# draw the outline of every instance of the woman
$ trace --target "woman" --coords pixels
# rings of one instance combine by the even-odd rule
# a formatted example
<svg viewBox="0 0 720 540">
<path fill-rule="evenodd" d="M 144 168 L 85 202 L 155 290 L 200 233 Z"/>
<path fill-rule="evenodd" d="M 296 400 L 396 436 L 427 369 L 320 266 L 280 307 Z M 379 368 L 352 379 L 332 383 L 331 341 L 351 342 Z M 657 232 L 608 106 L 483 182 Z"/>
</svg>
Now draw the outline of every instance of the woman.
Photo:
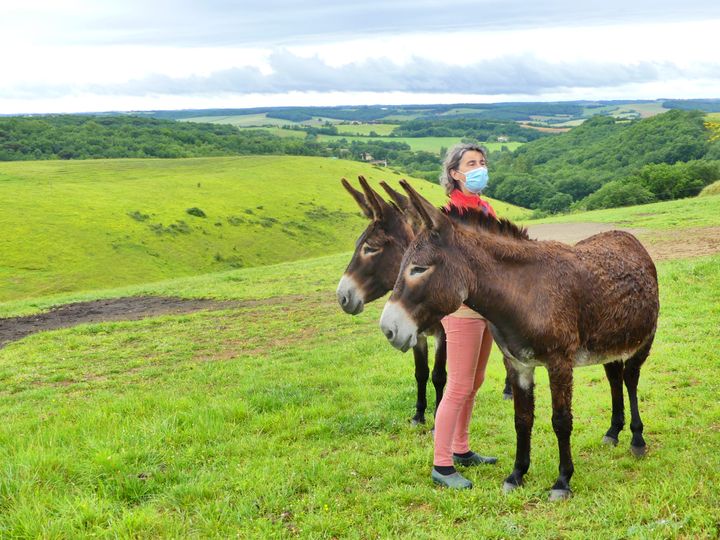
<svg viewBox="0 0 720 540">
<path fill-rule="evenodd" d="M 494 464 L 498 458 L 481 456 L 470 450 L 468 441 L 470 420 L 476 393 L 482 384 L 492 344 L 492 337 L 486 321 L 478 313 L 463 305 L 459 310 L 445 317 L 441 321 L 447 336 L 447 385 L 435 418 L 434 453 L 434 464 L 431 476 L 435 483 L 455 489 L 467 489 L 472 487 L 472 483 L 457 472 L 454 465 L 473 466 L 483 464 Z M 487 201 L 482 200 L 478 194 L 486 187 L 488 181 L 486 153 L 482 147 L 471 144 L 458 144 L 448 152 L 440 179 L 451 201 L 447 204 L 463 208 L 479 208 L 496 218 L 495 212 Z"/>
</svg>

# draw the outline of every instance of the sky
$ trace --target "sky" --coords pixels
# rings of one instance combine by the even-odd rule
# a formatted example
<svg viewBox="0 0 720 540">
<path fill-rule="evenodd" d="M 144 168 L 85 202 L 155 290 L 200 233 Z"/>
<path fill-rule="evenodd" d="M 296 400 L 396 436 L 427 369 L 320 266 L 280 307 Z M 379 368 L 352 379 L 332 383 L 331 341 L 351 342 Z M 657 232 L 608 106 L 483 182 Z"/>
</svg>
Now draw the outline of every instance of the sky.
<svg viewBox="0 0 720 540">
<path fill-rule="evenodd" d="M 314 0 L 231 1 L 227 0 L 2 0 L 0 7 L 0 114 L 375 104 L 461 103 L 674 98 L 720 98 L 720 0 L 607 0 L 603 2 L 570 0 L 443 0 L 367 0 L 363 2 Z"/>
</svg>

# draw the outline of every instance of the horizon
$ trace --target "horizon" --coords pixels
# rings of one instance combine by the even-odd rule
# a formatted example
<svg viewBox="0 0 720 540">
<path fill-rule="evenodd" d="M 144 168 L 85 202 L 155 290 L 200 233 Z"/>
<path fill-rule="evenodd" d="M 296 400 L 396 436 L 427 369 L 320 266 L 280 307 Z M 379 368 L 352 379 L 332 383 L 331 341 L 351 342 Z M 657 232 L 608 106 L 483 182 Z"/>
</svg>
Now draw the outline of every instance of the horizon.
<svg viewBox="0 0 720 540">
<path fill-rule="evenodd" d="M 263 111 L 273 109 L 339 109 L 361 107 L 429 107 L 469 105 L 473 106 L 492 105 L 544 104 L 584 104 L 601 103 L 605 104 L 638 103 L 660 103 L 668 101 L 697 102 L 720 102 L 720 97 L 696 98 L 685 98 L 664 97 L 655 99 L 628 99 L 566 100 L 506 101 L 488 102 L 457 102 L 437 103 L 426 102 L 420 103 L 377 103 L 367 104 L 363 103 L 330 105 L 288 105 L 268 106 L 234 107 L 189 108 L 145 109 L 88 110 L 84 111 L 32 112 L 0 113 L 0 117 L 31 116 L 73 115 L 135 114 L 171 112 L 239 111 Z"/>
</svg>

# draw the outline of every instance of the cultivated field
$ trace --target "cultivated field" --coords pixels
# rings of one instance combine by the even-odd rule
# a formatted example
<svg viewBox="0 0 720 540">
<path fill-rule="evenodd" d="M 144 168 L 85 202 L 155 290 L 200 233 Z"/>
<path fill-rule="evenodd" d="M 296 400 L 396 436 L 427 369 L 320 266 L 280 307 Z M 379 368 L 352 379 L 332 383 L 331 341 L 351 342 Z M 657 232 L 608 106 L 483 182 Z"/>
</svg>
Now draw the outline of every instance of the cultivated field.
<svg viewBox="0 0 720 540">
<path fill-rule="evenodd" d="M 616 449 L 599 443 L 610 422 L 609 388 L 600 366 L 576 370 L 574 416 L 575 498 L 563 503 L 548 503 L 545 496 L 557 473 L 557 445 L 551 426 L 547 374 L 539 369 L 532 465 L 524 488 L 504 497 L 500 486 L 512 467 L 515 446 L 511 404 L 501 399 L 503 372 L 497 350 L 493 351 L 486 381 L 477 398 L 471 436 L 473 449 L 500 457 L 496 466 L 465 470 L 476 486 L 466 493 L 434 488 L 429 477 L 432 455 L 430 428 L 409 425 L 415 399 L 411 355 L 394 351 L 377 328 L 382 300 L 355 318 L 340 312 L 333 291 L 350 255 L 343 254 L 110 290 L 71 293 L 0 304 L 2 317 L 25 314 L 70 301 L 147 294 L 232 300 L 235 307 L 186 315 L 157 316 L 143 321 L 99 323 L 32 335 L 0 349 L 2 425 L 0 429 L 0 529 L 2 537 L 226 537 L 601 538 L 716 538 L 720 532 L 720 402 L 720 363 L 716 349 L 720 333 L 720 255 L 661 261 L 659 267 L 662 307 L 656 344 L 641 377 L 639 395 L 649 453 L 642 461 L 630 456 L 627 426 Z M 662 239 L 676 233 L 675 217 L 706 228 L 720 228 L 720 197 L 706 198 L 572 216 L 567 221 L 614 221 Z M 362 230 L 362 220 L 348 220 L 354 236 Z M 93 252 L 80 252 L 77 256 L 89 262 Z M 90 265 L 98 276 L 110 269 Z M 86 179 L 76 193 L 89 193 Z M 352 249 L 352 240 L 343 241 L 342 250 Z M 81 198 L 84 207 L 100 204 Z"/>
</svg>

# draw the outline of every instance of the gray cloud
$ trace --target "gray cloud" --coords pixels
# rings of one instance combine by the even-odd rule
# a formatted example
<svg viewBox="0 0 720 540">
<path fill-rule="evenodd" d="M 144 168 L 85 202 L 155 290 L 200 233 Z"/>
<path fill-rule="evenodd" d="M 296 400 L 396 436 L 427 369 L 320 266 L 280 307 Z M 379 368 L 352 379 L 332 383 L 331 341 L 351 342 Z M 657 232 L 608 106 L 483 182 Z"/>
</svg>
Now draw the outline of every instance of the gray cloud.
<svg viewBox="0 0 720 540">
<path fill-rule="evenodd" d="M 524 0 L 446 0 L 442 2 L 425 0 L 368 0 L 364 2 L 331 2 L 327 0 L 299 0 L 245 1 L 209 0 L 205 2 L 126 0 L 120 3 L 89 2 L 87 8 L 78 13 L 34 13 L 27 27 L 46 43 L 60 44 L 202 46 L 283 46 L 310 41 L 317 42 L 371 35 L 416 32 L 462 30 L 506 30 L 544 27 L 643 22 L 704 20 L 720 17 L 720 3 L 715 0 L 651 0 L 588 2 L 573 0 L 547 0 L 543 2 L 528 2 Z M 18 24 L 8 19 L 5 24 Z"/>
<path fill-rule="evenodd" d="M 86 89 L 94 93 L 137 96 L 150 94 L 189 95 L 246 94 L 250 93 L 273 94 L 295 91 L 334 92 L 386 92 L 492 94 L 537 94 L 574 87 L 585 88 L 613 87 L 633 83 L 643 83 L 687 77 L 701 76 L 720 79 L 720 64 L 699 66 L 692 74 L 668 62 L 645 62 L 629 65 L 587 62 L 553 63 L 530 56 L 518 56 L 484 60 L 468 66 L 459 67 L 421 58 L 414 58 L 408 63 L 399 65 L 385 58 L 371 59 L 338 67 L 329 66 L 318 57 L 302 58 L 283 50 L 272 54 L 269 61 L 274 73 L 265 76 L 256 68 L 248 67 L 223 70 L 204 77 L 171 78 L 161 74 L 110 87 L 94 86 Z"/>
</svg>

